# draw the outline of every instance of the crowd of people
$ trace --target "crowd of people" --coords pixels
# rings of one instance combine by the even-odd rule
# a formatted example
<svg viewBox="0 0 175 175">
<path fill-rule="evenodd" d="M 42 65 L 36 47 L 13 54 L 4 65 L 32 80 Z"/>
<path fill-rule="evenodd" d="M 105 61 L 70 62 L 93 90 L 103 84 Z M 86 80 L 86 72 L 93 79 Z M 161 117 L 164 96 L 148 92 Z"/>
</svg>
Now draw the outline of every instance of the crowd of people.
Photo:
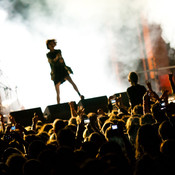
<svg viewBox="0 0 175 175">
<path fill-rule="evenodd" d="M 147 88 L 138 84 L 138 75 L 134 72 L 130 72 L 128 79 L 131 85 L 127 90 L 130 106 L 128 107 L 124 106 L 122 102 L 122 98 L 113 95 L 108 98 L 108 102 L 109 112 L 104 112 L 103 108 L 99 108 L 96 112 L 89 112 L 87 115 L 84 108 L 79 108 L 76 110 L 73 102 L 69 103 L 71 114 L 70 118 L 67 120 L 56 118 L 53 123 L 44 123 L 38 119 L 37 113 L 33 115 L 32 122 L 32 126 L 25 127 L 15 122 L 13 116 L 8 116 L 12 124 L 5 126 L 3 119 L 3 115 L 1 115 L 1 123 L 2 127 L 1 131 L 0 148 L 0 174 L 3 175 L 58 175 L 62 174 L 91 175 L 95 174 L 104 175 L 148 175 L 175 174 L 175 122 L 175 103 L 168 103 L 168 92 L 164 91 L 161 96 L 157 95 L 152 89 L 150 82 L 147 82 Z M 170 80 L 173 90 L 174 88 L 172 77 L 170 75 Z M 115 99 L 115 103 L 110 102 Z"/>
</svg>

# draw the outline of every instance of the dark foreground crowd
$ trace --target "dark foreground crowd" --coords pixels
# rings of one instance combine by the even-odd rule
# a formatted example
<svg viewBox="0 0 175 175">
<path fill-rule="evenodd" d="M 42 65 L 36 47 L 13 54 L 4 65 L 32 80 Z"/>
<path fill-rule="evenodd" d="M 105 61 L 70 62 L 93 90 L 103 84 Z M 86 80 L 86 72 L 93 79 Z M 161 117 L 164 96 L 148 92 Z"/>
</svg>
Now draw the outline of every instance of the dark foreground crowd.
<svg viewBox="0 0 175 175">
<path fill-rule="evenodd" d="M 0 175 L 65 175 L 69 174 L 84 175 L 91 175 L 95 174 L 104 175 L 148 175 L 175 174 L 175 103 L 168 103 L 168 94 L 166 90 L 159 96 L 153 91 L 149 82 L 147 82 L 147 88 L 140 87 L 136 74 L 130 74 L 130 80 L 132 89 L 127 89 L 128 96 L 130 101 L 130 107 L 124 106 L 121 98 L 114 95 L 108 98 L 109 102 L 109 112 L 105 113 L 101 107 L 95 112 L 85 113 L 83 108 L 79 108 L 76 111 L 72 102 L 69 103 L 71 115 L 69 120 L 55 119 L 53 123 L 44 123 L 38 119 L 37 113 L 32 119 L 32 126 L 25 127 L 15 122 L 13 117 L 9 116 L 12 125 L 5 126 L 3 120 L 3 115 L 1 115 L 1 124 L 2 126 L 0 144 Z M 115 99 L 115 104 L 110 102 Z M 131 97 L 135 93 L 135 98 Z M 140 97 L 142 100 L 138 101 Z M 130 90 L 132 91 L 131 96 Z"/>
</svg>

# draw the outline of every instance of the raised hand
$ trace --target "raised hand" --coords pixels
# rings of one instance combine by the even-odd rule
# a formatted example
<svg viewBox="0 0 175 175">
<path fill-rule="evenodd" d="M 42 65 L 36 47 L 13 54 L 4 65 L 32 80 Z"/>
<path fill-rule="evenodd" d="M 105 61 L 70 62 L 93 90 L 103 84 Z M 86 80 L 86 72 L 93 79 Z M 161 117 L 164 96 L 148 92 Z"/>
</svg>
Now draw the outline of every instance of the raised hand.
<svg viewBox="0 0 175 175">
<path fill-rule="evenodd" d="M 152 86 L 150 82 L 151 81 L 146 80 L 145 82 L 147 86 L 149 91 L 152 92 L 153 90 L 152 91 Z"/>
<path fill-rule="evenodd" d="M 0 114 L 0 120 L 3 124 L 4 120 L 4 119 L 2 114 Z"/>
</svg>

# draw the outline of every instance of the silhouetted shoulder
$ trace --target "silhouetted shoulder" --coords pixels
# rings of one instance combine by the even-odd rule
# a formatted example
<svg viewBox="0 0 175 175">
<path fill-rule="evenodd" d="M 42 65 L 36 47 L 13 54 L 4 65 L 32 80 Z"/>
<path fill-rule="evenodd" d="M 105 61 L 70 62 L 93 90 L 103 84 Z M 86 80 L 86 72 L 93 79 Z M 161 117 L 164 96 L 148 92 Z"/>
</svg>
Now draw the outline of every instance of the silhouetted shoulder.
<svg viewBox="0 0 175 175">
<path fill-rule="evenodd" d="M 58 53 L 59 54 L 61 55 L 61 50 L 59 49 L 57 50 L 56 50 L 53 52 L 49 52 L 46 54 L 47 58 L 52 59 L 54 59 Z"/>
</svg>

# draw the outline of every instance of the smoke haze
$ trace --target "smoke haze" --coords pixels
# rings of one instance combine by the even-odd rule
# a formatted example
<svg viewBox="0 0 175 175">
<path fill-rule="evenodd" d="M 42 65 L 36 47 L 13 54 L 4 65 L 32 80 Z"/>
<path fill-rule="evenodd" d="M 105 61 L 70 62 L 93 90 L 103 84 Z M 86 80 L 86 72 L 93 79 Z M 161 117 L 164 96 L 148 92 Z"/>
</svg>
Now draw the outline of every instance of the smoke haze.
<svg viewBox="0 0 175 175">
<path fill-rule="evenodd" d="M 140 55 L 138 33 L 138 29 L 143 16 L 151 23 L 160 24 L 163 31 L 162 36 L 166 42 L 170 42 L 172 47 L 175 47 L 174 36 L 174 31 L 173 17 L 175 16 L 173 8 L 174 4 L 173 0 L 108 0 L 52 0 L 0 0 L 0 26 L 1 24 L 0 35 L 1 41 L 0 45 L 1 49 L 0 53 L 1 69 L 6 73 L 11 81 L 18 86 L 20 99 L 26 108 L 40 106 L 45 107 L 48 105 L 56 103 L 56 97 L 54 86 L 50 78 L 50 68 L 46 58 L 47 49 L 44 42 L 51 37 L 57 39 L 58 44 L 57 48 L 61 48 L 66 64 L 72 68 L 74 72 L 72 76 L 80 91 L 87 98 L 104 95 L 112 95 L 112 94 L 125 91 L 128 85 L 126 80 L 119 82 L 120 79 L 125 78 L 130 71 L 134 71 L 138 65 L 138 59 Z M 61 102 L 66 102 L 70 100 L 78 102 L 79 98 L 69 83 L 65 82 L 61 87 Z M 115 63 L 120 63 L 117 73 Z"/>
</svg>

